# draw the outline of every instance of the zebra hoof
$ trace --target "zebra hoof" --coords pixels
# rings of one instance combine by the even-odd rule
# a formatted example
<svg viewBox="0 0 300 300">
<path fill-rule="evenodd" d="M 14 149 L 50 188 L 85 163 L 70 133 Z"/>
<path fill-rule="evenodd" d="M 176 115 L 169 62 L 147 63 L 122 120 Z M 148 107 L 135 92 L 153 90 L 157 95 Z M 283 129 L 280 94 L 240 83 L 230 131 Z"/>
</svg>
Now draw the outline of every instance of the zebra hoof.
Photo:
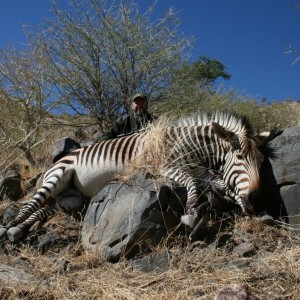
<svg viewBox="0 0 300 300">
<path fill-rule="evenodd" d="M 20 228 L 16 227 L 13 227 L 9 229 L 7 233 L 8 237 L 11 242 L 15 242 L 20 241 L 23 237 L 24 236 L 23 232 Z"/>
<path fill-rule="evenodd" d="M 0 228 L 0 240 L 7 236 L 7 231 L 9 231 L 5 228 Z"/>
<path fill-rule="evenodd" d="M 195 216 L 190 214 L 185 215 L 181 216 L 181 221 L 182 223 L 190 228 L 193 228 L 195 224 L 194 225 L 195 221 Z"/>
</svg>

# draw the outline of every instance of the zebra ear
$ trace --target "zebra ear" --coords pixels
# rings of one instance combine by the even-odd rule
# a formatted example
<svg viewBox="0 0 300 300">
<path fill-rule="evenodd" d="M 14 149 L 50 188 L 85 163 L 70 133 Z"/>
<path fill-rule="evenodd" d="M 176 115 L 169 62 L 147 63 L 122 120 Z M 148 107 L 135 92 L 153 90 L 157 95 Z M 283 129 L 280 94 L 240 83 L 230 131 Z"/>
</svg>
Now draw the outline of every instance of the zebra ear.
<svg viewBox="0 0 300 300">
<path fill-rule="evenodd" d="M 273 129 L 269 132 L 265 132 L 255 136 L 253 138 L 256 144 L 260 151 L 264 156 L 273 159 L 274 161 L 277 157 L 275 149 L 270 146 L 269 142 L 278 136 L 282 134 L 283 130 L 275 129 Z"/>
<path fill-rule="evenodd" d="M 212 126 L 213 132 L 217 135 L 222 139 L 226 140 L 226 141 L 231 143 L 236 142 L 237 138 L 235 134 L 232 132 L 225 129 L 217 123 L 216 122 L 212 122 Z"/>
<path fill-rule="evenodd" d="M 259 134 L 255 136 L 254 137 L 255 142 L 258 147 L 262 147 L 266 145 L 269 142 L 278 136 L 282 134 L 283 130 L 277 129 L 273 129 L 269 132 L 264 132 Z"/>
</svg>

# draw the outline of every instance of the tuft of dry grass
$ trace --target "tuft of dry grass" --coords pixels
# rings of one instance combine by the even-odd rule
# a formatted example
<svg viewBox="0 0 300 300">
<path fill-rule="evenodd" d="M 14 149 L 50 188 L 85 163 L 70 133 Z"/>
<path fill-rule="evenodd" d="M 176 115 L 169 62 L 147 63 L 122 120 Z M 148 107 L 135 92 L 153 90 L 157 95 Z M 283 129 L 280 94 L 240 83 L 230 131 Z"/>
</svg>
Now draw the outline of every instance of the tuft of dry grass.
<svg viewBox="0 0 300 300">
<path fill-rule="evenodd" d="M 124 172 L 117 178 L 122 181 L 127 181 L 129 177 L 140 172 L 149 173 L 159 181 L 164 181 L 163 174 L 165 170 L 166 164 L 170 157 L 170 153 L 172 153 L 172 148 L 171 150 L 169 145 L 165 142 L 165 135 L 166 129 L 170 126 L 171 118 L 166 116 L 161 116 L 158 121 L 149 125 L 147 129 L 147 135 L 143 142 L 142 150 L 137 156 L 124 170 Z"/>
</svg>

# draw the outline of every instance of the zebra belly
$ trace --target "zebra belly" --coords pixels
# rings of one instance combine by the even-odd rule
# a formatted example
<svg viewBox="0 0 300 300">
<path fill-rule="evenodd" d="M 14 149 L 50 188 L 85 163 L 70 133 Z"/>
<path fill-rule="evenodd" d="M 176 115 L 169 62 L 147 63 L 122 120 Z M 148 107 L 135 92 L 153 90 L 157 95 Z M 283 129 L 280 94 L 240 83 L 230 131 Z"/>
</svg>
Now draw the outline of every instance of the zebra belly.
<svg viewBox="0 0 300 300">
<path fill-rule="evenodd" d="M 81 167 L 80 170 L 76 170 L 80 168 L 75 168 L 74 180 L 74 184 L 77 189 L 84 195 L 89 197 L 93 196 L 107 184 L 108 184 L 119 171 L 117 168 L 110 167 L 100 168 L 102 169 L 94 168 L 87 168 Z"/>
</svg>

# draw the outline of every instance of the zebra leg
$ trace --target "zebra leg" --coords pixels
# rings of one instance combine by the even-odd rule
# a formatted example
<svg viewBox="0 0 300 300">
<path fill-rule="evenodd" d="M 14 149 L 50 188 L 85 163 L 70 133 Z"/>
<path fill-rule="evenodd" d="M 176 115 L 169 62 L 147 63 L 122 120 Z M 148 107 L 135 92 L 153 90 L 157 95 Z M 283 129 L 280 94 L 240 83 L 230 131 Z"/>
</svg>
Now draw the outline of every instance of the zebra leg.
<svg viewBox="0 0 300 300">
<path fill-rule="evenodd" d="M 48 220 L 50 218 L 54 216 L 61 210 L 58 204 L 53 204 L 55 205 L 49 205 L 40 209 L 34 213 L 26 220 L 22 223 L 16 226 L 11 228 L 7 231 L 7 235 L 10 241 L 12 242 L 16 242 L 22 239 L 24 236 L 34 224 L 38 221 L 44 222 Z"/>
<path fill-rule="evenodd" d="M 196 209 L 197 206 L 198 196 L 196 180 L 192 177 L 186 172 L 180 169 L 174 168 L 172 168 L 167 171 L 165 175 L 177 183 L 186 187 L 187 191 L 187 196 L 186 211 L 185 215 L 181 216 L 181 222 L 191 228 L 193 228 L 196 224 L 198 220 L 198 213 Z"/>
<path fill-rule="evenodd" d="M 49 198 L 54 194 L 58 194 L 67 187 L 73 174 L 72 169 L 60 168 L 53 168 L 46 173 L 43 186 L 40 188 L 34 196 L 33 199 L 22 208 L 16 218 L 0 229 L 0 240 L 7 235 L 9 230 L 11 232 L 10 236 L 15 234 L 16 239 L 21 236 L 20 230 L 22 230 L 21 227 L 15 227 L 17 226 L 26 220 L 40 208 L 45 202 Z"/>
<path fill-rule="evenodd" d="M 191 242 L 195 240 L 197 236 L 198 232 L 208 219 L 208 215 L 207 213 L 199 220 L 201 221 L 197 222 L 190 234 L 189 237 L 189 239 Z"/>
</svg>

